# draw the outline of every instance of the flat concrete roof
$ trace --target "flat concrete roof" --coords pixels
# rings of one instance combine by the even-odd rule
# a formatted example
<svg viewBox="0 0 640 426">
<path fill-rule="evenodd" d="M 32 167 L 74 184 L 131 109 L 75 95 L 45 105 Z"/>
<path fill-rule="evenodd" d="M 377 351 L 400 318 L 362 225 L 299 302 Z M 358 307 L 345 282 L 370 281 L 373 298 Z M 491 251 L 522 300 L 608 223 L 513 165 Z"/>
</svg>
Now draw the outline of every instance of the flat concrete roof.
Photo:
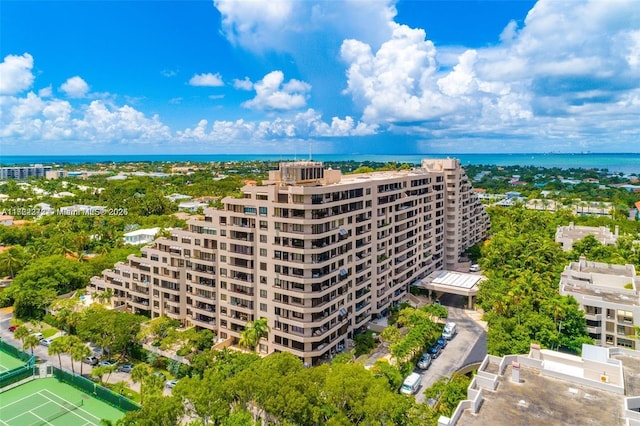
<svg viewBox="0 0 640 426">
<path fill-rule="evenodd" d="M 484 279 L 484 276 L 477 274 L 465 273 L 443 270 L 445 271 L 436 271 L 431 274 L 422 280 L 417 285 L 426 289 L 467 296 L 476 294 L 478 289 L 476 285 Z"/>
<path fill-rule="evenodd" d="M 520 372 L 521 383 L 511 382 L 512 367 L 508 366 L 504 374 L 499 376 L 499 383 L 496 391 L 483 390 L 483 403 L 477 414 L 473 414 L 470 410 L 465 410 L 457 424 L 485 426 L 489 424 L 514 425 L 574 425 L 578 426 L 589 425 L 626 425 L 623 416 L 623 396 L 589 387 L 567 382 L 543 375 L 537 370 L 521 365 Z"/>
</svg>

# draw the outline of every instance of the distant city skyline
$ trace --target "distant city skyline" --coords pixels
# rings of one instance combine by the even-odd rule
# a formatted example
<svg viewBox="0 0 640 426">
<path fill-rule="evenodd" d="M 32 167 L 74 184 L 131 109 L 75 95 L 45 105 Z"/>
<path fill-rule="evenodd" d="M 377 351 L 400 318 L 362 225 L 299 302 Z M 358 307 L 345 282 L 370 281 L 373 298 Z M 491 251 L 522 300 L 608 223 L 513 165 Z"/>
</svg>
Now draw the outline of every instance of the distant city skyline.
<svg viewBox="0 0 640 426">
<path fill-rule="evenodd" d="M 0 155 L 227 153 L 251 153 L 386 154 L 560 152 L 640 152 L 640 8 L 637 1 L 572 0 L 510 1 L 327 0 L 104 1 L 3 1 L 0 25 Z"/>
</svg>

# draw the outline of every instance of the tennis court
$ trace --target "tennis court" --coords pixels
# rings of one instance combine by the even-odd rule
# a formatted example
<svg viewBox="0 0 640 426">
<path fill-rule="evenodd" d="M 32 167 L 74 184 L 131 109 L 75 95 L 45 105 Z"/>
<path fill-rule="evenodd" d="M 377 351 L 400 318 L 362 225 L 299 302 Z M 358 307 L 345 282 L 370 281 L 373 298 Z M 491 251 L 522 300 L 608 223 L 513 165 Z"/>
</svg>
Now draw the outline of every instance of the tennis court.
<svg viewBox="0 0 640 426">
<path fill-rule="evenodd" d="M 2 410 L 0 410 L 0 426 L 29 426 L 42 425 L 65 426 L 77 426 L 99 425 L 102 418 L 114 423 L 125 415 L 124 413 L 109 405 L 88 395 L 77 389 L 61 382 L 54 378 L 36 379 L 0 394 L 2 402 Z"/>
<path fill-rule="evenodd" d="M 2 350 L 0 350 L 0 374 L 5 372 L 25 365 L 25 362 Z"/>
</svg>

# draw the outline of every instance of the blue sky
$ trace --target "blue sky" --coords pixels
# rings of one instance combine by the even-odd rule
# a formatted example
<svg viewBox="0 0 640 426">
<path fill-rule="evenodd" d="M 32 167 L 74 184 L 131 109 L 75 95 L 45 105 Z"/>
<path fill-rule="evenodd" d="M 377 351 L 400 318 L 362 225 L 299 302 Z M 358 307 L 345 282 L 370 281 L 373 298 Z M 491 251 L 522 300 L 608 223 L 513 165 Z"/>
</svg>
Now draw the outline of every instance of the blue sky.
<svg viewBox="0 0 640 426">
<path fill-rule="evenodd" d="M 0 11 L 0 154 L 22 154 L 307 153 L 310 140 L 315 153 L 403 154 L 525 152 L 640 152 L 640 10 L 637 0 L 466 1 L 376 0 L 50 1 L 1 0 Z"/>
</svg>

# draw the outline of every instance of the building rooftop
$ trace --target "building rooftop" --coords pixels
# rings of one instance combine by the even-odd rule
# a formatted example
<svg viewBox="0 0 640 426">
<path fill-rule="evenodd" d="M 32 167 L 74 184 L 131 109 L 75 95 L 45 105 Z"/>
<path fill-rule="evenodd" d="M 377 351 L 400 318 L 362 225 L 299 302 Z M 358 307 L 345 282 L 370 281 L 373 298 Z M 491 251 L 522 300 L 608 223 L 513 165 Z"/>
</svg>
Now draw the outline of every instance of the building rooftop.
<svg viewBox="0 0 640 426">
<path fill-rule="evenodd" d="M 638 290 L 640 286 L 640 277 L 636 276 L 634 265 L 615 265 L 588 261 L 582 256 L 579 261 L 570 263 L 561 274 L 560 289 L 561 294 L 579 294 L 601 299 L 610 302 L 625 305 L 639 305 Z"/>
<path fill-rule="evenodd" d="M 439 418 L 439 425 L 466 425 L 508 424 L 521 425 L 537 424 L 560 425 L 622 425 L 633 424 L 638 414 L 633 407 L 637 404 L 640 391 L 640 352 L 621 348 L 607 348 L 591 345 L 583 345 L 581 357 L 543 349 L 532 343 L 530 353 L 526 355 L 508 355 L 501 358 L 489 355 L 485 358 L 467 391 L 467 400 L 461 402 L 450 418 L 444 417 Z"/>
<path fill-rule="evenodd" d="M 574 242 L 581 240 L 590 235 L 594 236 L 600 243 L 607 245 L 615 245 L 618 238 L 618 227 L 616 226 L 614 233 L 608 228 L 604 226 L 599 227 L 583 226 L 575 226 L 572 221 L 568 226 L 559 226 L 556 231 L 555 241 L 563 244 L 563 249 L 567 251 L 571 250 Z"/>
<path fill-rule="evenodd" d="M 621 418 L 622 400 L 620 395 L 572 383 L 545 375 L 533 368 L 520 366 L 520 383 L 514 383 L 511 379 L 513 366 L 508 366 L 504 373 L 498 376 L 498 385 L 496 391 L 483 391 L 483 402 L 478 414 L 473 414 L 467 409 L 460 418 L 458 424 L 468 426 L 476 425 L 483 426 L 488 424 L 521 425 L 529 424 L 550 425 L 574 425 L 578 426 L 591 425 L 624 425 L 625 421 Z"/>
</svg>

